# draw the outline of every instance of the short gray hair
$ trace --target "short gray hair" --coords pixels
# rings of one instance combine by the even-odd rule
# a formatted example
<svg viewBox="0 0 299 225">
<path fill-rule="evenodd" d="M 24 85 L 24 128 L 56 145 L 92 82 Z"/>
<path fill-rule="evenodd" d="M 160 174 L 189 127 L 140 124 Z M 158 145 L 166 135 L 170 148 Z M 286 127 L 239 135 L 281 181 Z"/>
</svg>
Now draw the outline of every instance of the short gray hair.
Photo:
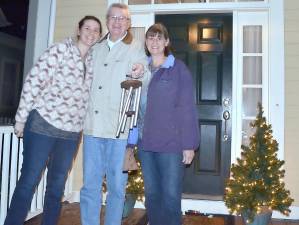
<svg viewBox="0 0 299 225">
<path fill-rule="evenodd" d="M 129 9 L 128 5 L 121 3 L 114 3 L 110 5 L 107 11 L 106 18 L 107 19 L 109 18 L 112 8 L 118 8 L 123 9 L 127 11 L 129 19 L 128 17 L 129 20 L 131 16 L 130 15 Z"/>
</svg>

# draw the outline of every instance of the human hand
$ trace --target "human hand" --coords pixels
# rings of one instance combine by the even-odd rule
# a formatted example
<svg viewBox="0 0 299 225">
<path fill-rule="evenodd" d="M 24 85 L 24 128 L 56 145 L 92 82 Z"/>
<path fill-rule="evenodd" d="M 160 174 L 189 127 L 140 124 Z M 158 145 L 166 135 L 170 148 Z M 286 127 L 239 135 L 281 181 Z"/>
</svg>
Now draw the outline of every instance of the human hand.
<svg viewBox="0 0 299 225">
<path fill-rule="evenodd" d="M 15 135 L 19 138 L 23 137 L 24 128 L 25 124 L 20 122 L 16 122 L 14 126 L 14 131 Z"/>
<path fill-rule="evenodd" d="M 195 155 L 194 150 L 183 150 L 183 158 L 182 162 L 185 164 L 191 164 L 192 160 L 193 160 L 194 156 Z"/>
<path fill-rule="evenodd" d="M 143 77 L 144 72 L 144 68 L 143 64 L 140 63 L 136 63 L 132 65 L 131 77 L 135 79 L 137 79 Z"/>
</svg>

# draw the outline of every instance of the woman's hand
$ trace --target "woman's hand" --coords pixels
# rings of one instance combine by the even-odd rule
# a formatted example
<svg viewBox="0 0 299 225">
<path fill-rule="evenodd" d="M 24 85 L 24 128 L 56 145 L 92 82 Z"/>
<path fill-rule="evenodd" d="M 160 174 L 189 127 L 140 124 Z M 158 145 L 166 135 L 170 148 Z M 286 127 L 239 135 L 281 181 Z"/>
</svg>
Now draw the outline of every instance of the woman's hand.
<svg viewBox="0 0 299 225">
<path fill-rule="evenodd" d="M 20 122 L 16 122 L 14 126 L 14 131 L 15 135 L 19 138 L 23 137 L 24 128 L 25 124 Z"/>
<path fill-rule="evenodd" d="M 185 164 L 191 164 L 192 160 L 193 160 L 194 156 L 195 155 L 194 150 L 183 150 L 183 158 L 182 162 Z"/>
</svg>

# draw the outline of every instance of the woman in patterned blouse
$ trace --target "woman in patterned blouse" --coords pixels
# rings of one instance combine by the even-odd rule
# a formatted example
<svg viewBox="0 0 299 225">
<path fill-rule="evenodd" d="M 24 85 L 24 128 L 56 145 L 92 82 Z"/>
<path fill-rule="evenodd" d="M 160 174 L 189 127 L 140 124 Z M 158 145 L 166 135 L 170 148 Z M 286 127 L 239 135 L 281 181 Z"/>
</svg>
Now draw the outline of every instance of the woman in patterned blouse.
<svg viewBox="0 0 299 225">
<path fill-rule="evenodd" d="M 92 46 L 99 40 L 102 30 L 101 22 L 95 16 L 86 16 L 78 23 L 77 42 L 70 37 L 60 43 L 54 44 L 43 53 L 26 77 L 18 109 L 16 114 L 15 133 L 18 137 L 24 137 L 24 141 L 23 161 L 20 178 L 15 189 L 7 216 L 4 225 L 22 225 L 27 215 L 35 189 L 46 166 L 48 170 L 47 177 L 47 184 L 44 202 L 42 225 L 53 225 L 57 224 L 60 212 L 61 202 L 68 173 L 77 150 L 78 145 L 88 104 L 89 94 L 92 82 L 93 76 Z"/>
</svg>

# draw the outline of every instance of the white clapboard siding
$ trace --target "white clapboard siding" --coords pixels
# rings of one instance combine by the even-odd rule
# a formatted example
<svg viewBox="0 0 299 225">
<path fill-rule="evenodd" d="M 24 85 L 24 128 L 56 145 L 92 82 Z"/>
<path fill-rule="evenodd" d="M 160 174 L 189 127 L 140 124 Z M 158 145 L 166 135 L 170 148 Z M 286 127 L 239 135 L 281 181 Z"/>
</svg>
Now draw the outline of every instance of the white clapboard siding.
<svg viewBox="0 0 299 225">
<path fill-rule="evenodd" d="M 286 173 L 285 182 L 291 193 L 291 195 L 295 200 L 294 205 L 299 206 L 299 189 L 298 162 L 299 153 L 298 149 L 299 141 L 299 103 L 298 99 L 299 93 L 299 65 L 298 61 L 299 57 L 299 29 L 298 25 L 299 21 L 299 1 L 287 0 L 284 1 L 285 29 L 285 100 L 285 150 L 286 148 L 285 157 L 285 167 Z"/>
</svg>

